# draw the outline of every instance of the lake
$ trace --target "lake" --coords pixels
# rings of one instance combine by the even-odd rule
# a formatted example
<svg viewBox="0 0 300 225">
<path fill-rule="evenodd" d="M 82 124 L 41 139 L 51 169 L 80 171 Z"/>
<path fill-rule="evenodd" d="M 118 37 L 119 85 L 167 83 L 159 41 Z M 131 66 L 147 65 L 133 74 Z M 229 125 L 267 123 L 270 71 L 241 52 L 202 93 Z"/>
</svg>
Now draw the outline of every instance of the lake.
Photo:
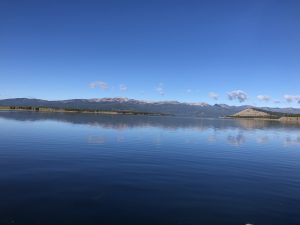
<svg viewBox="0 0 300 225">
<path fill-rule="evenodd" d="M 300 225 L 300 126 L 268 121 L 216 119 L 197 119 L 172 117 L 128 116 L 104 116 L 98 115 L 22 112 L 0 112 L 0 224 L 43 225 L 164 225 L 168 224 L 197 225 L 244 225 L 248 223 L 256 225 Z"/>
</svg>

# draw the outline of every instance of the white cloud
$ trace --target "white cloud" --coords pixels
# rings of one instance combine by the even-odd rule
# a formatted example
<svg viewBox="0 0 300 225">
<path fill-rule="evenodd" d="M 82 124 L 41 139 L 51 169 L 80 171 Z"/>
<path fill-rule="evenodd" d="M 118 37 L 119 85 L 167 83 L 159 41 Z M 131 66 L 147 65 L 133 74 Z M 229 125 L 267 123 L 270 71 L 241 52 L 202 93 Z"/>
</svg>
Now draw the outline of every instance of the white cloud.
<svg viewBox="0 0 300 225">
<path fill-rule="evenodd" d="M 210 92 L 208 95 L 209 97 L 215 100 L 218 100 L 219 96 L 218 94 L 214 92 Z"/>
<path fill-rule="evenodd" d="M 122 84 L 119 86 L 121 92 L 122 91 L 127 91 L 128 87 L 126 85 Z"/>
<path fill-rule="evenodd" d="M 107 90 L 109 88 L 108 84 L 102 81 L 95 81 L 89 84 L 90 88 L 96 89 L 94 88 L 100 88 L 102 90 Z"/>
<path fill-rule="evenodd" d="M 244 91 L 240 90 L 234 90 L 236 91 L 232 91 L 227 93 L 229 100 L 238 100 L 240 102 L 245 102 L 248 98 L 248 96 Z"/>
<path fill-rule="evenodd" d="M 290 103 L 295 101 L 299 103 L 300 105 L 300 95 L 284 95 L 285 100 Z"/>
<path fill-rule="evenodd" d="M 257 98 L 258 100 L 267 102 L 271 100 L 271 97 L 270 96 L 262 95 L 258 95 Z"/>
<path fill-rule="evenodd" d="M 166 95 L 165 94 L 164 90 L 163 85 L 162 83 L 159 83 L 156 89 L 157 92 L 162 96 Z"/>
<path fill-rule="evenodd" d="M 193 91 L 191 89 L 187 89 L 186 91 L 187 93 L 191 93 Z"/>
<path fill-rule="evenodd" d="M 282 102 L 279 100 L 274 100 L 275 105 L 276 104 L 280 104 Z"/>
</svg>

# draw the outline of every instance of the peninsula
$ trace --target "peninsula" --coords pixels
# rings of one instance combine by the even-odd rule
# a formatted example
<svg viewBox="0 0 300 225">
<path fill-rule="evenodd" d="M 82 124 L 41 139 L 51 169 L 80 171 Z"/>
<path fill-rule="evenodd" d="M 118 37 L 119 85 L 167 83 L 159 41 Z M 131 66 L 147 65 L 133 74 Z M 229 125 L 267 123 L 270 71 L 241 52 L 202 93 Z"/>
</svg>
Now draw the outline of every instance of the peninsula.
<svg viewBox="0 0 300 225">
<path fill-rule="evenodd" d="M 253 119 L 272 120 L 282 122 L 300 123 L 300 114 L 294 114 L 286 113 L 276 112 L 265 110 L 258 108 L 247 108 L 247 109 L 229 116 L 226 117 L 229 118 L 233 118 L 240 119 L 238 118 L 249 119 Z"/>
</svg>

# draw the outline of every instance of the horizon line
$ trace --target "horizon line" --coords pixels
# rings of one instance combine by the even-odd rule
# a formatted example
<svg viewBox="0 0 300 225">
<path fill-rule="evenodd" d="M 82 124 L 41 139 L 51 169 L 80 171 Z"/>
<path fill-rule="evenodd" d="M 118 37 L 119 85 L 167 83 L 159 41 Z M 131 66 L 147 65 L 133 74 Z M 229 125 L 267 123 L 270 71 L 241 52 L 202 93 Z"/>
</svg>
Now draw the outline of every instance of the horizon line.
<svg viewBox="0 0 300 225">
<path fill-rule="evenodd" d="M 296 109 L 300 109 L 300 107 L 291 107 L 293 106 L 287 107 L 282 107 L 278 106 L 274 107 L 268 106 L 257 106 L 249 104 L 242 104 L 238 105 L 222 103 L 209 104 L 209 103 L 203 101 L 193 102 L 184 101 L 172 100 L 156 100 L 158 101 L 152 100 L 148 100 L 131 98 L 123 97 L 111 97 L 91 98 L 80 98 L 60 99 L 51 99 L 53 100 L 47 99 L 28 97 L 15 97 L 13 98 L 6 98 L 0 99 L 0 101 L 7 100 L 19 99 L 38 100 L 53 102 L 54 101 L 62 101 L 81 100 L 95 100 L 114 99 L 123 99 L 127 101 L 133 100 L 142 102 L 150 104 L 153 103 L 172 103 L 170 102 L 181 104 L 188 104 L 197 106 L 197 104 L 204 106 L 210 106 L 223 105 L 231 107 L 240 107 L 247 106 L 255 108 L 271 108 L 286 109 L 291 108 Z"/>
</svg>

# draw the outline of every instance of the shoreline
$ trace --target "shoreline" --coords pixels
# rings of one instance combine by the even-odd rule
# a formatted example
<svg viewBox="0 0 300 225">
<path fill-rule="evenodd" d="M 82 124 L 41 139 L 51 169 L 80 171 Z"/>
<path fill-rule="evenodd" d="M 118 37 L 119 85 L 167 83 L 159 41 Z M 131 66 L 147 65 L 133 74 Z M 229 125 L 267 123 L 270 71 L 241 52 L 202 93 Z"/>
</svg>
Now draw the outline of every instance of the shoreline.
<svg viewBox="0 0 300 225">
<path fill-rule="evenodd" d="M 287 123 L 300 124 L 300 117 L 293 117 L 285 116 L 278 118 L 272 118 L 256 117 L 240 117 L 228 116 L 223 118 L 230 119 L 245 119 L 250 120 L 267 121 L 271 121 L 283 123 Z"/>
<path fill-rule="evenodd" d="M 133 111 L 122 110 L 118 111 L 103 111 L 99 110 L 75 109 L 64 109 L 56 108 L 38 107 L 24 106 L 26 107 L 20 106 L 0 106 L 0 111 L 24 112 L 30 112 L 51 113 L 74 113 L 91 114 L 112 115 L 135 115 L 156 116 L 171 116 L 171 114 L 158 113 Z"/>
</svg>

